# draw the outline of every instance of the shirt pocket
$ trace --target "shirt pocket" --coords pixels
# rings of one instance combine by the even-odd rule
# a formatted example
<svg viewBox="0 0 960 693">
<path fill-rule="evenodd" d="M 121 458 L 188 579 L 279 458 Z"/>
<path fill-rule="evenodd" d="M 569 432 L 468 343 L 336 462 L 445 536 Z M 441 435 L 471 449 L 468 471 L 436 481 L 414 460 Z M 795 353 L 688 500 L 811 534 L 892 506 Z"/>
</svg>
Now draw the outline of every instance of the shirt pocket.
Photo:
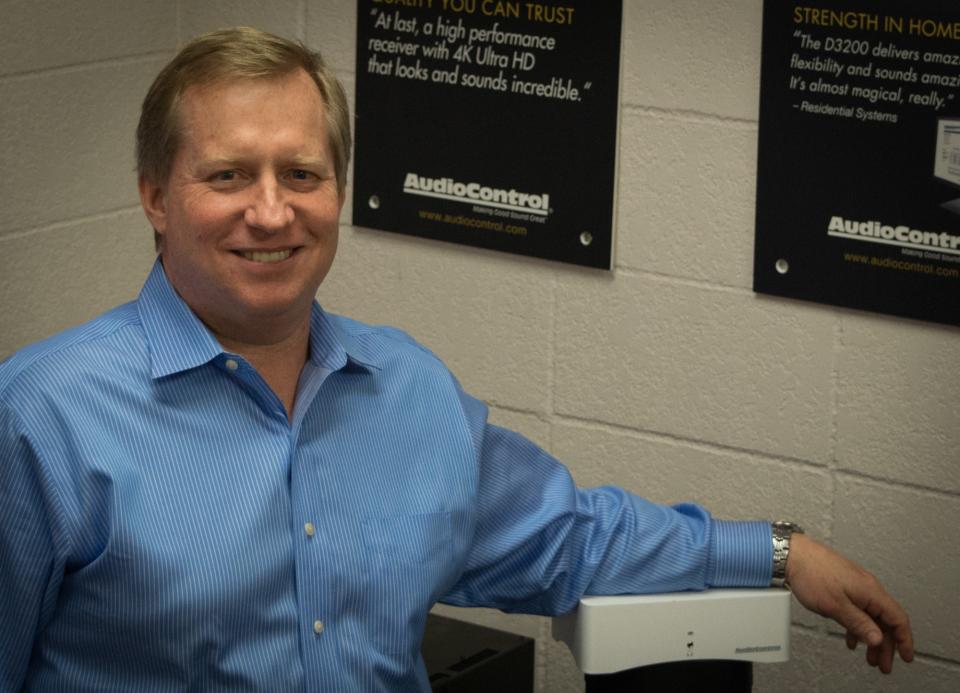
<svg viewBox="0 0 960 693">
<path fill-rule="evenodd" d="M 416 656 L 419 650 L 427 612 L 455 579 L 457 553 L 452 542 L 452 515 L 449 511 L 423 514 L 370 518 L 364 520 L 364 538 L 366 546 L 367 587 L 364 603 L 368 641 L 384 654 Z"/>
</svg>

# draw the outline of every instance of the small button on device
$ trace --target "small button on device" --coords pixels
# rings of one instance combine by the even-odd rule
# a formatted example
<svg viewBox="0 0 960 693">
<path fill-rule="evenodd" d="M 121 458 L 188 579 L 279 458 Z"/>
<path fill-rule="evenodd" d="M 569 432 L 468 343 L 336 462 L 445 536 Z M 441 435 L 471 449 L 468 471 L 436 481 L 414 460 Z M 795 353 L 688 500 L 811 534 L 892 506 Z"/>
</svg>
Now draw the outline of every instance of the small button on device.
<svg viewBox="0 0 960 693">
<path fill-rule="evenodd" d="M 233 359 L 226 359 L 225 364 L 226 368 L 231 371 L 236 371 L 239 365 L 237 361 Z"/>
<path fill-rule="evenodd" d="M 308 537 L 313 537 L 315 533 L 315 528 L 313 524 L 308 521 L 304 526 L 304 531 Z"/>
<path fill-rule="evenodd" d="M 321 635 L 324 629 L 324 625 L 322 621 L 316 620 L 314 623 L 314 629 L 316 635 Z"/>
</svg>

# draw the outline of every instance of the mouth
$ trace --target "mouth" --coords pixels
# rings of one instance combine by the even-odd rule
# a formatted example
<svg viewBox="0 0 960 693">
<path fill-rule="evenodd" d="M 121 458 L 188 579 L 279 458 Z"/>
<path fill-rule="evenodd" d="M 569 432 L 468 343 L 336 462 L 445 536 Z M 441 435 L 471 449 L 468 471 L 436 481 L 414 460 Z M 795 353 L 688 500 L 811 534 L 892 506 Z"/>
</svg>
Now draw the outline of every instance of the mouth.
<svg viewBox="0 0 960 693">
<path fill-rule="evenodd" d="M 294 253 L 294 249 L 284 249 L 286 250 L 268 251 L 233 251 L 238 255 L 252 262 L 267 264 L 272 264 L 281 262 L 287 259 Z"/>
</svg>

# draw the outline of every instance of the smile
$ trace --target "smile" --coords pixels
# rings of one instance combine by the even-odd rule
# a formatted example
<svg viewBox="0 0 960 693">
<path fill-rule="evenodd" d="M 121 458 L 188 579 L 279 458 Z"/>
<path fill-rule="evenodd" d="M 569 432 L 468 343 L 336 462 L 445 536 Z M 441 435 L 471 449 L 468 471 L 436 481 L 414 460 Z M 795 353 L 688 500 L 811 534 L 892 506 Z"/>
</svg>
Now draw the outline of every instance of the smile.
<svg viewBox="0 0 960 693">
<path fill-rule="evenodd" d="M 293 251 L 289 249 L 269 252 L 257 251 L 246 251 L 239 253 L 244 258 L 251 261 L 261 263 L 275 263 L 280 262 L 288 258 L 292 255 Z"/>
</svg>

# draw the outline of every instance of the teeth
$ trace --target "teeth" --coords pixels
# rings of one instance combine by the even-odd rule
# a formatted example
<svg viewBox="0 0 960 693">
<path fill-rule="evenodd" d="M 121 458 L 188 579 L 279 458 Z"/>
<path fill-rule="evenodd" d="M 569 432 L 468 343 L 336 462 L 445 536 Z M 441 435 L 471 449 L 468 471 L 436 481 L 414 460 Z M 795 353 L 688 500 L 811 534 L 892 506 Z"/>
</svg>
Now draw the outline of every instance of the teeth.
<svg viewBox="0 0 960 693">
<path fill-rule="evenodd" d="M 267 252 L 258 252 L 260 251 L 246 252 L 242 253 L 243 257 L 254 262 L 269 263 L 275 263 L 286 259 L 292 254 L 292 250 L 281 250 L 283 251 Z"/>
</svg>

